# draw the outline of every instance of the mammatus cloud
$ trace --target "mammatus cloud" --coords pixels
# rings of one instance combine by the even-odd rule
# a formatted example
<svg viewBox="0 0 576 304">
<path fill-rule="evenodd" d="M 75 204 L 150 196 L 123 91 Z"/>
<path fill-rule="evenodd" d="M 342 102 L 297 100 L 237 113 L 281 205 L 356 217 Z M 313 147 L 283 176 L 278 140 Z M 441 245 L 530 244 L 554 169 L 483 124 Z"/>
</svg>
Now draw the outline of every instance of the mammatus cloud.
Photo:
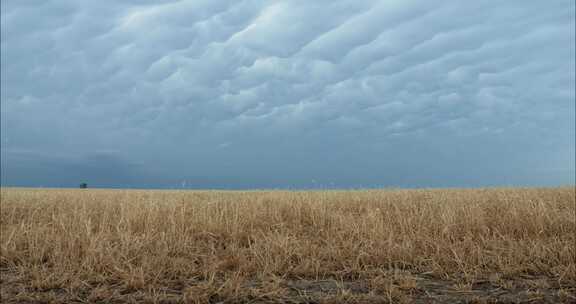
<svg viewBox="0 0 576 304">
<path fill-rule="evenodd" d="M 539 1 L 263 1 L 36 1 L 2 1 L 1 71 L 2 183 L 6 185 L 74 185 L 79 177 L 103 186 L 178 186 L 183 179 L 198 187 L 422 186 L 545 185 L 574 183 L 575 123 L 575 3 L 569 0 Z"/>
</svg>

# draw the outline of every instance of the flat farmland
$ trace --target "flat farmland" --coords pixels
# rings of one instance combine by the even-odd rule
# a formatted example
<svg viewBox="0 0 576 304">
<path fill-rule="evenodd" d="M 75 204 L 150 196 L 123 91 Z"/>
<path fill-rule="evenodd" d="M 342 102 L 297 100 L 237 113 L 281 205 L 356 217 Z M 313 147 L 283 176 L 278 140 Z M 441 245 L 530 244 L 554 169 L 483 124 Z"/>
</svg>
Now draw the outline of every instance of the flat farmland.
<svg viewBox="0 0 576 304">
<path fill-rule="evenodd" d="M 576 204 L 574 187 L 527 188 L 311 191 L 205 191 L 1 188 L 0 293 L 2 303 L 541 303 L 576 303 Z"/>
</svg>

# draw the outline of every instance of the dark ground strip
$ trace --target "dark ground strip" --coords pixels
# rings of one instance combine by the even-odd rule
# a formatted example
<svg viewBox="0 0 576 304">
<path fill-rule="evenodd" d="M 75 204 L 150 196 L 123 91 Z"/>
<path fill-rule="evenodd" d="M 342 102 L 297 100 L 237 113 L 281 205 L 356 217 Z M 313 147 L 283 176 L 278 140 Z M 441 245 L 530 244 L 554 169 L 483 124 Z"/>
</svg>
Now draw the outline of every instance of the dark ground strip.
<svg viewBox="0 0 576 304">
<path fill-rule="evenodd" d="M 347 281 L 325 280 L 316 281 L 302 280 L 287 280 L 279 282 L 276 289 L 271 292 L 263 287 L 264 283 L 252 282 L 244 287 L 235 294 L 223 294 L 217 290 L 209 290 L 204 293 L 193 293 L 182 284 L 170 284 L 171 287 L 134 289 L 127 288 L 123 283 L 92 286 L 88 284 L 82 286 L 49 288 L 33 288 L 28 280 L 6 271 L 1 271 L 0 286 L 0 295 L 1 303 L 179 303 L 288 303 L 292 304 L 339 303 L 477 303 L 576 303 L 576 286 L 561 284 L 556 280 L 543 277 L 526 277 L 496 282 L 490 281 L 478 281 L 471 284 L 458 284 L 458 282 L 434 278 L 424 275 L 413 277 L 414 285 L 409 287 L 395 284 L 391 281 L 382 283 L 379 287 L 364 281 Z"/>
</svg>

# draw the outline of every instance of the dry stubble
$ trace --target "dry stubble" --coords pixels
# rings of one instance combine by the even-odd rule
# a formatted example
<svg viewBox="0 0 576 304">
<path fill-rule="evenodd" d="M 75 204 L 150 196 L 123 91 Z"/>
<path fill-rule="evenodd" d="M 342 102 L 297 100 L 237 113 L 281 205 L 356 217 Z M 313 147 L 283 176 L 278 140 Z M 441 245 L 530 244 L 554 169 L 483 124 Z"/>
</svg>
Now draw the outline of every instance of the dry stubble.
<svg viewBox="0 0 576 304">
<path fill-rule="evenodd" d="M 328 303 L 447 302 L 458 300 L 474 302 L 507 301 L 565 302 L 576 301 L 576 212 L 575 187 L 549 189 L 405 190 L 321 191 L 249 191 L 243 192 L 205 191 L 68 190 L 1 189 L 0 283 L 2 302 L 52 302 L 249 303 Z"/>
</svg>

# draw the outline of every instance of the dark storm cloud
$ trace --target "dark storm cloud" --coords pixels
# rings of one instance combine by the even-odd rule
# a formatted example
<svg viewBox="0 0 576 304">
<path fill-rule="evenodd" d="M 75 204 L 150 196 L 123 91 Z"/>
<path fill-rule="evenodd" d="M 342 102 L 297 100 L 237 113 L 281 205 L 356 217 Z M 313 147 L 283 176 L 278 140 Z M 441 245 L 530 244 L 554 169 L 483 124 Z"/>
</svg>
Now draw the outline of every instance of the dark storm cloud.
<svg viewBox="0 0 576 304">
<path fill-rule="evenodd" d="M 28 151 L 2 151 L 2 181 L 4 185 L 31 185 L 47 187 L 68 186 L 76 186 L 81 182 L 90 182 L 89 186 L 104 187 L 115 187 L 131 185 L 140 177 L 138 167 L 130 161 L 109 152 L 103 152 L 84 155 L 65 154 L 61 155 L 49 155 Z"/>
<path fill-rule="evenodd" d="M 574 33 L 575 5 L 572 0 L 542 1 L 254 1 L 15 1 L 2 1 L 1 73 L 2 184 L 50 185 L 75 185 L 80 177 L 107 186 L 169 186 L 185 184 L 202 187 L 428 186 L 543 185 L 574 183 L 575 58 Z"/>
</svg>

